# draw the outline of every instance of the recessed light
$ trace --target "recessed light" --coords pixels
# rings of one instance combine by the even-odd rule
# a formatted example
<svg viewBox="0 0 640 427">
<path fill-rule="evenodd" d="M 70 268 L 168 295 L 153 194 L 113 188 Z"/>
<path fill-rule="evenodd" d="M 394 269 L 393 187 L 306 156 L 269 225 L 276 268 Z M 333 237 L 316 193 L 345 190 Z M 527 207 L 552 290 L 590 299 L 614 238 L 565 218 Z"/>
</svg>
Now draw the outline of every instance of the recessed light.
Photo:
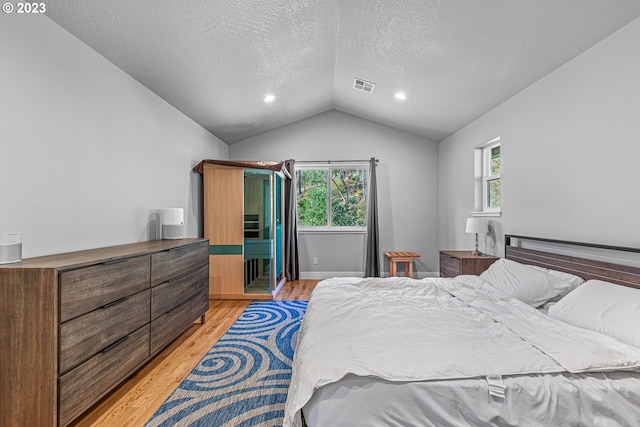
<svg viewBox="0 0 640 427">
<path fill-rule="evenodd" d="M 277 98 L 273 95 L 268 95 L 263 98 L 263 101 L 266 103 L 274 102 L 273 101 Z"/>
<path fill-rule="evenodd" d="M 401 100 L 402 101 L 407 99 L 407 95 L 406 94 L 401 92 L 398 92 L 394 94 L 394 96 L 397 100 Z"/>
</svg>

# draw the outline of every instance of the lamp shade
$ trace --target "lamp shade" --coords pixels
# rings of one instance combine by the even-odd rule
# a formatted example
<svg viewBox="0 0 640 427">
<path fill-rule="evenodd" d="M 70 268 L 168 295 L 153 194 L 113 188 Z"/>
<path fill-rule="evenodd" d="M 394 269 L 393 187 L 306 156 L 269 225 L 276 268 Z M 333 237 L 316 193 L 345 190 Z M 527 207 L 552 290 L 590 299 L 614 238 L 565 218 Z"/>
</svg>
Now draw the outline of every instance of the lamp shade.
<svg viewBox="0 0 640 427">
<path fill-rule="evenodd" d="M 466 223 L 466 227 L 465 232 L 468 233 L 482 233 L 480 234 L 488 233 L 489 229 L 488 228 L 488 223 L 485 219 L 472 217 L 473 218 L 467 218 Z"/>
</svg>

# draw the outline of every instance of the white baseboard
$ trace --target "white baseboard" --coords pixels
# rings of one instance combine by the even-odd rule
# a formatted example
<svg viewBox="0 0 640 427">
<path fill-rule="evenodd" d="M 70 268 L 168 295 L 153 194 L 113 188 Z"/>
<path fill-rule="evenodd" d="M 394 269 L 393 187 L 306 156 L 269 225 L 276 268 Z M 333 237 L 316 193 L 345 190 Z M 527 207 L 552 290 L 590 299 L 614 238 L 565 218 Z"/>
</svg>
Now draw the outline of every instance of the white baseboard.
<svg viewBox="0 0 640 427">
<path fill-rule="evenodd" d="M 325 271 L 306 271 L 308 272 L 300 271 L 300 280 L 319 280 L 326 279 L 334 277 L 364 277 L 364 271 L 354 272 L 349 272 L 341 271 L 337 272 Z M 438 277 L 440 273 L 436 272 L 414 272 L 414 279 L 421 279 L 429 277 Z M 389 271 L 383 271 L 380 277 L 389 277 Z"/>
<path fill-rule="evenodd" d="M 300 280 L 319 280 L 326 279 L 334 277 L 364 277 L 364 271 L 354 272 L 349 272 L 341 271 L 337 272 L 325 271 L 310 271 L 306 272 L 300 271 Z"/>
</svg>

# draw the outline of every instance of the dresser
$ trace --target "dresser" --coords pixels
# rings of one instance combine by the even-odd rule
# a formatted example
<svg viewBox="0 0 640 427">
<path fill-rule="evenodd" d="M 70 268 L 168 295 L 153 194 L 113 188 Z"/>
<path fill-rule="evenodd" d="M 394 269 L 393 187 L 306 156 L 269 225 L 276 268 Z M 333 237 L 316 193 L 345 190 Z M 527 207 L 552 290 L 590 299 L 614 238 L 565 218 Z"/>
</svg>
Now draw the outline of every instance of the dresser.
<svg viewBox="0 0 640 427">
<path fill-rule="evenodd" d="M 208 291 L 209 275 L 209 245 L 207 239 L 184 239 L 146 242 L 26 259 L 19 263 L 0 266 L 0 358 L 2 365 L 0 379 L 0 426 L 66 426 L 130 376 L 199 318 L 203 324 L 209 305 Z"/>
<path fill-rule="evenodd" d="M 440 277 L 454 277 L 460 275 L 478 275 L 484 271 L 499 258 L 488 255 L 473 255 L 471 251 L 440 251 L 440 261 L 439 263 Z"/>
</svg>

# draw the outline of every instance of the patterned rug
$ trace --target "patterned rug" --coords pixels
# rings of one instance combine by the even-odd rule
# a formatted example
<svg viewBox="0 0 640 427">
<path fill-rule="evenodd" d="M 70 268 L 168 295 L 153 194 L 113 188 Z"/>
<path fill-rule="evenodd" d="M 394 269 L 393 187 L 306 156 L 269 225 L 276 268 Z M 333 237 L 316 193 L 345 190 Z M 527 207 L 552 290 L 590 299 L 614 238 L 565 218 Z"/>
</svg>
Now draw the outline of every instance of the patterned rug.
<svg viewBox="0 0 640 427">
<path fill-rule="evenodd" d="M 209 351 L 147 423 L 145 427 L 168 426 L 213 426 L 217 427 L 282 426 L 284 407 L 291 376 L 291 367 L 297 331 L 307 306 L 307 301 L 253 301 L 245 310 L 227 332 Z"/>
</svg>

